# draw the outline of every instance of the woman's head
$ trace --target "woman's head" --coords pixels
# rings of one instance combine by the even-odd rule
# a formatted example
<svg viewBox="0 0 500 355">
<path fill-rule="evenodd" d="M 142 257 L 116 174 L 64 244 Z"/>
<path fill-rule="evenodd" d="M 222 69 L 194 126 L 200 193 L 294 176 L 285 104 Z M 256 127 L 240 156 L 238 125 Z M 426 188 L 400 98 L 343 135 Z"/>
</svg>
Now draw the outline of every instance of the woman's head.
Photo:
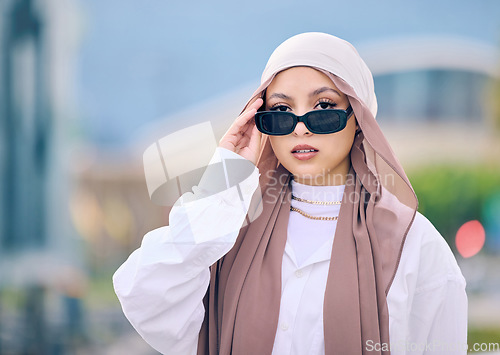
<svg viewBox="0 0 500 355">
<path fill-rule="evenodd" d="M 276 48 L 270 57 L 263 72 L 259 88 L 254 92 L 253 101 L 258 97 L 264 98 L 266 105 L 262 108 L 266 110 L 280 103 L 274 92 L 284 94 L 294 99 L 294 103 L 289 100 L 287 110 L 299 115 L 314 110 L 329 108 L 345 109 L 351 106 L 354 112 L 347 121 L 346 127 L 341 131 L 330 134 L 316 134 L 304 131 L 306 127 L 303 123 L 297 125 L 294 132 L 287 136 L 275 137 L 263 136 L 259 167 L 265 170 L 274 169 L 276 163 L 281 164 L 295 176 L 296 181 L 314 185 L 331 185 L 342 184 L 350 166 L 350 152 L 357 128 L 363 129 L 363 119 L 368 115 L 374 118 L 377 110 L 377 105 L 371 72 L 352 45 L 337 37 L 323 33 L 311 32 L 294 36 L 285 41 Z M 292 149 L 301 144 L 307 144 L 321 150 L 310 160 L 300 160 L 298 154 L 291 153 Z M 332 89 L 316 93 L 314 99 L 319 102 L 312 102 L 309 95 L 315 91 L 325 87 Z M 318 101 L 332 101 L 333 106 Z"/>
<path fill-rule="evenodd" d="M 269 136 L 270 143 L 277 158 L 286 169 L 294 175 L 294 179 L 298 182 L 310 185 L 334 185 L 343 184 L 350 167 L 350 160 L 349 153 L 351 149 L 357 126 L 354 115 L 350 115 L 345 128 L 339 132 L 327 134 L 316 134 L 307 129 L 303 122 L 299 122 L 291 134 L 279 136 Z M 265 111 L 282 111 L 291 112 L 298 116 L 314 110 L 335 109 L 346 110 L 350 104 L 347 96 L 338 89 L 329 77 L 320 71 L 308 66 L 298 66 L 283 70 L 275 75 L 265 92 Z"/>
</svg>

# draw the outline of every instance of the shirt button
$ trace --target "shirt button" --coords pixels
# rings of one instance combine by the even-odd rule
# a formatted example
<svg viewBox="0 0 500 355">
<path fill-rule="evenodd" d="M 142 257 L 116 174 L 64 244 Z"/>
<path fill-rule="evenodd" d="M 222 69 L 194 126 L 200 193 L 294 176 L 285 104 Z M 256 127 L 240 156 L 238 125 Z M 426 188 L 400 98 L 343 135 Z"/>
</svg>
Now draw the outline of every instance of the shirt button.
<svg viewBox="0 0 500 355">
<path fill-rule="evenodd" d="M 301 278 L 303 276 L 303 272 L 302 270 L 298 270 L 295 272 L 295 276 L 298 278 Z"/>
<path fill-rule="evenodd" d="M 284 331 L 288 330 L 289 327 L 287 323 L 282 323 L 281 325 L 281 329 Z"/>
</svg>

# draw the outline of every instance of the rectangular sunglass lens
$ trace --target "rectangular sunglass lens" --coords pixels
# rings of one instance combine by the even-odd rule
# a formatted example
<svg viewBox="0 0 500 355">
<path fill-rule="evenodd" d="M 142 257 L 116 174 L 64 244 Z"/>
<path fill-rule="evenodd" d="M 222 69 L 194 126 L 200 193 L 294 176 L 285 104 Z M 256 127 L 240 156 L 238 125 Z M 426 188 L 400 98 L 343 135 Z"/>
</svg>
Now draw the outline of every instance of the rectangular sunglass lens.
<svg viewBox="0 0 500 355">
<path fill-rule="evenodd" d="M 340 124 L 340 117 L 338 113 L 334 111 L 326 110 L 319 110 L 311 112 L 308 118 L 308 122 L 311 129 L 317 132 L 334 132 L 339 128 Z"/>
<path fill-rule="evenodd" d="M 281 135 L 288 134 L 292 132 L 293 124 L 293 118 L 289 115 L 270 112 L 271 113 L 266 113 L 261 116 L 262 127 L 265 132 L 268 132 L 268 134 L 274 134 Z"/>
</svg>

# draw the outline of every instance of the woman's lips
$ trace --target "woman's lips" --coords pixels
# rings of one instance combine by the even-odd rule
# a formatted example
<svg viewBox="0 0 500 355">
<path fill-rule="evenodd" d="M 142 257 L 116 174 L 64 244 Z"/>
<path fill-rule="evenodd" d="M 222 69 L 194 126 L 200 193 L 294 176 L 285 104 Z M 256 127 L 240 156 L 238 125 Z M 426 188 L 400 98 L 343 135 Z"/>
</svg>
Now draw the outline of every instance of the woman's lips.
<svg viewBox="0 0 500 355">
<path fill-rule="evenodd" d="M 314 157 L 319 151 L 318 149 L 309 145 L 302 144 L 294 147 L 291 152 L 294 157 L 299 160 L 308 160 Z"/>
</svg>

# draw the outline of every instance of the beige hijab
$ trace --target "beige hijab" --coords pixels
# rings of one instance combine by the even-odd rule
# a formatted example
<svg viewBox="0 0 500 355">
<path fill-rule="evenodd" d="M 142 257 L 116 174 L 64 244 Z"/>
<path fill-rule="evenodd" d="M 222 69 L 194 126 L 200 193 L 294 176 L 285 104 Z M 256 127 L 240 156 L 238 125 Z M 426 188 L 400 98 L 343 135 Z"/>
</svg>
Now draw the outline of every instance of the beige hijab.
<svg viewBox="0 0 500 355">
<path fill-rule="evenodd" d="M 389 323 L 386 296 L 396 272 L 406 236 L 417 210 L 417 200 L 409 181 L 375 120 L 377 105 L 371 73 L 352 45 L 336 37 L 322 33 L 304 33 L 286 40 L 273 52 L 262 75 L 261 84 L 247 104 L 261 96 L 276 74 L 285 69 L 295 66 L 311 66 L 327 74 L 338 88 L 347 95 L 354 111 L 360 130 L 356 135 L 351 152 L 351 169 L 347 180 L 334 240 L 324 302 L 324 334 L 326 354 L 367 354 L 366 342 L 389 343 Z M 290 174 L 276 159 L 267 137 L 263 137 L 260 157 L 257 164 L 261 174 L 260 181 L 263 199 L 255 202 L 261 204 L 262 213 L 256 220 L 241 229 L 235 245 L 228 254 L 212 266 L 210 286 L 204 301 L 206 314 L 199 337 L 198 354 L 271 354 L 277 327 L 281 295 L 281 265 L 285 245 L 290 203 Z M 252 206 L 249 214 L 259 208 Z"/>
</svg>

